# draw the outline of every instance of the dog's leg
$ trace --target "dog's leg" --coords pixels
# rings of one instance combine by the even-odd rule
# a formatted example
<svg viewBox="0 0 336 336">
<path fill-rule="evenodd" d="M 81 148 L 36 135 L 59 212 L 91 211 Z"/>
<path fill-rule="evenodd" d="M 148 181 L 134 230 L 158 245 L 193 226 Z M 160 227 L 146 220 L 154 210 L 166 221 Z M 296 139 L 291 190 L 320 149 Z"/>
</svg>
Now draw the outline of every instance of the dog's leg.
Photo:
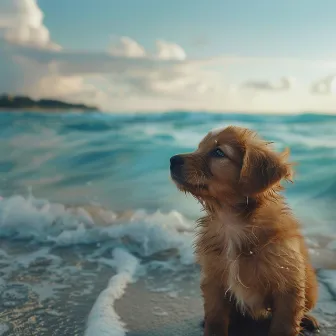
<svg viewBox="0 0 336 336">
<path fill-rule="evenodd" d="M 300 334 L 301 330 L 301 322 L 304 316 L 305 306 L 305 301 L 304 288 L 300 287 L 296 287 L 298 288 L 293 288 L 289 291 L 285 293 L 276 293 L 273 298 L 273 309 L 272 320 L 269 333 L 269 336 L 296 336 Z"/>
<path fill-rule="evenodd" d="M 306 264 L 306 276 L 305 299 L 306 299 L 305 304 L 306 312 L 311 311 L 315 306 L 317 302 L 318 296 L 318 284 L 315 271 L 310 264 Z M 311 331 L 315 331 L 319 330 L 319 323 L 316 318 L 308 314 L 306 314 L 301 322 L 301 326 L 306 330 Z"/>
<path fill-rule="evenodd" d="M 232 304 L 225 296 L 225 292 L 220 285 L 217 280 L 213 279 L 207 279 L 202 282 L 201 287 L 202 292 L 204 301 L 204 316 L 205 314 L 204 336 L 228 336 L 228 330 L 230 319 L 230 315 Z"/>
</svg>

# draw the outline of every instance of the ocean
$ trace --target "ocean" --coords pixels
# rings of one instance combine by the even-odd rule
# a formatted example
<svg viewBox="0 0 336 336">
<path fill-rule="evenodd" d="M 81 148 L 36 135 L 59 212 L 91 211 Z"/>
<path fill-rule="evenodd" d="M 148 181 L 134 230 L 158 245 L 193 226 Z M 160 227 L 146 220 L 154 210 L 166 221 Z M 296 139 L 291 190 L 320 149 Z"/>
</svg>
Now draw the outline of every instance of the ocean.
<svg viewBox="0 0 336 336">
<path fill-rule="evenodd" d="M 227 114 L 179 112 L 142 114 L 58 113 L 7 112 L 1 111 L 0 116 L 0 291 L 2 310 L 0 314 L 0 335 L 125 335 L 128 327 L 115 308 L 115 303 L 127 290 L 127 286 L 145 279 L 148 292 L 166 292 L 172 297 L 179 295 L 179 281 L 193 273 L 197 284 L 198 269 L 193 257 L 194 221 L 201 215 L 199 206 L 194 199 L 177 191 L 169 176 L 169 159 L 172 155 L 193 150 L 208 131 L 216 127 L 235 125 L 252 128 L 269 140 L 280 150 L 290 147 L 292 160 L 297 162 L 295 183 L 285 186 L 288 202 L 301 222 L 316 268 L 336 268 L 336 116 L 315 114 L 278 115 Z M 159 287 L 151 282 L 153 271 L 166 274 Z"/>
</svg>

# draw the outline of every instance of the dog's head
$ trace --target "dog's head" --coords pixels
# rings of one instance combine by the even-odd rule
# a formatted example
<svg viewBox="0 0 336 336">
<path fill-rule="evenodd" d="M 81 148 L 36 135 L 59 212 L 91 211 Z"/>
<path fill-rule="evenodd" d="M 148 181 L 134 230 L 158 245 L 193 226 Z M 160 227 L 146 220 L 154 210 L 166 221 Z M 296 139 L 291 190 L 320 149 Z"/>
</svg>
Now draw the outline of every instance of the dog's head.
<svg viewBox="0 0 336 336">
<path fill-rule="evenodd" d="M 292 174 L 291 165 L 286 161 L 288 152 L 278 153 L 272 149 L 270 144 L 257 137 L 256 133 L 244 128 L 230 126 L 224 129 L 208 133 L 194 152 L 172 156 L 170 160 L 171 177 L 180 190 L 189 192 L 198 198 L 205 199 L 210 198 L 225 202 L 229 198 L 236 201 L 248 197 L 254 197 L 279 187 L 282 179 L 290 180 Z"/>
</svg>

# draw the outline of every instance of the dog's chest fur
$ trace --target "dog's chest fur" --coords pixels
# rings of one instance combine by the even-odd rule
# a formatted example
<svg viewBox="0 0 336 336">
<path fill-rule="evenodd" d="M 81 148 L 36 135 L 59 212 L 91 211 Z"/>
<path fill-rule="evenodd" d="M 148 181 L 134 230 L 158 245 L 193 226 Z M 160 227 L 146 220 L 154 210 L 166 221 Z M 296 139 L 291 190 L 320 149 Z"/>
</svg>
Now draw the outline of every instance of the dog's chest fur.
<svg viewBox="0 0 336 336">
<path fill-rule="evenodd" d="M 263 278 L 259 273 L 260 267 L 257 263 L 256 246 L 258 242 L 258 238 L 250 227 L 248 227 L 236 217 L 233 215 L 222 215 L 221 217 L 211 222 L 209 226 L 205 229 L 205 234 L 202 238 L 202 246 L 212 243 L 213 251 L 210 247 L 206 252 L 208 256 L 203 261 L 212 265 L 209 267 L 215 267 L 220 275 L 223 279 L 223 286 L 227 295 L 235 299 L 238 306 L 243 312 L 247 311 L 259 315 L 264 314 L 266 308 L 265 291 L 259 291 L 257 286 L 255 286 L 256 278 Z"/>
</svg>

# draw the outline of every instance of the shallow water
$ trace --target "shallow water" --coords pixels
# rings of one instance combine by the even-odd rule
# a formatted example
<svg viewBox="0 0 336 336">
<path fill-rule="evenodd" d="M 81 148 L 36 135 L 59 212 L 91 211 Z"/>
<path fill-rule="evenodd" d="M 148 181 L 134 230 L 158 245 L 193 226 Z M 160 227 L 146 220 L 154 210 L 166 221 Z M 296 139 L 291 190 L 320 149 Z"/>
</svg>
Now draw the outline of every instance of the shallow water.
<svg viewBox="0 0 336 336">
<path fill-rule="evenodd" d="M 269 140 L 275 142 L 278 149 L 290 146 L 293 161 L 299 162 L 295 183 L 286 190 L 289 203 L 301 220 L 315 267 L 336 269 L 336 230 L 335 226 L 336 182 L 336 117 L 319 115 L 278 116 L 196 113 L 175 113 L 138 115 L 9 113 L 3 112 L 0 116 L 0 233 L 1 243 L 0 248 L 1 275 L 0 292 L 5 294 L 4 315 L 0 315 L 0 322 L 10 330 L 14 330 L 16 314 L 21 311 L 21 319 L 26 320 L 25 312 L 31 308 L 36 322 L 36 308 L 45 313 L 49 310 L 54 314 L 70 314 L 62 309 L 62 302 L 66 303 L 78 318 L 78 334 L 88 322 L 87 335 L 95 334 L 97 325 L 118 328 L 122 336 L 126 328 L 112 307 L 106 307 L 106 296 L 112 302 L 125 291 L 130 283 L 154 270 L 169 271 L 175 278 L 193 269 L 196 273 L 192 248 L 194 221 L 200 214 L 199 207 L 194 200 L 178 192 L 169 177 L 169 158 L 174 154 L 193 150 L 201 139 L 210 129 L 231 124 L 253 128 Z M 77 284 L 91 299 L 69 298 L 69 288 Z M 43 319 L 32 324 L 32 336 L 38 331 L 42 335 Z M 171 293 L 178 291 L 178 286 L 169 283 L 161 288 Z M 100 297 L 97 288 L 107 287 L 108 277 L 117 275 Z M 102 312 L 110 317 L 106 320 L 96 320 Z M 60 335 L 68 333 L 62 329 Z"/>
</svg>

